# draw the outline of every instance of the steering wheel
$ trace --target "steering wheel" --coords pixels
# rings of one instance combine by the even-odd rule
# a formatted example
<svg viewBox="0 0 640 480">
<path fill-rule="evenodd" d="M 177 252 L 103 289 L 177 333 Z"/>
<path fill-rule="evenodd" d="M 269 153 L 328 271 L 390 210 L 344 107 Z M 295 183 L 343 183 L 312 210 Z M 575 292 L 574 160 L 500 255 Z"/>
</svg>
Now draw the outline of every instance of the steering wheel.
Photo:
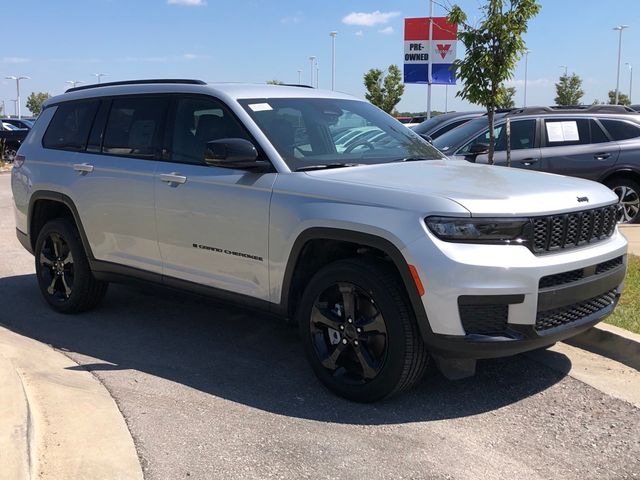
<svg viewBox="0 0 640 480">
<path fill-rule="evenodd" d="M 356 148 L 360 146 L 365 146 L 371 150 L 375 150 L 375 147 L 370 141 L 366 140 L 361 140 L 349 145 L 346 149 L 345 147 L 344 153 L 349 153 L 353 151 Z"/>
</svg>

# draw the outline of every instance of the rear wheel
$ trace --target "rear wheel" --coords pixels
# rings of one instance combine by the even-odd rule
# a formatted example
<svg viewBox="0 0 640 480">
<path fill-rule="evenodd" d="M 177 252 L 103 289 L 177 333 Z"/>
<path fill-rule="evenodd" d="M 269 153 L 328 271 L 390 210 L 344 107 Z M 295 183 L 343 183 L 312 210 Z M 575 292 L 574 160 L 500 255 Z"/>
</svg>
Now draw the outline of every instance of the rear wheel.
<svg viewBox="0 0 640 480">
<path fill-rule="evenodd" d="M 381 262 L 362 259 L 351 259 L 336 262 L 324 267 L 312 278 L 303 295 L 297 314 L 302 340 L 309 360 L 317 376 L 333 392 L 348 399 L 361 402 L 375 401 L 395 394 L 410 388 L 422 377 L 427 363 L 428 356 L 409 303 L 395 272 Z"/>
<path fill-rule="evenodd" d="M 633 180 L 625 178 L 615 178 L 606 182 L 606 185 L 613 190 L 619 198 L 620 208 L 618 219 L 619 223 L 640 223 L 640 185 Z"/>
<path fill-rule="evenodd" d="M 108 284 L 95 279 L 91 273 L 86 255 L 77 230 L 73 224 L 65 219 L 58 219 L 48 222 L 41 230 L 36 241 L 35 252 L 36 275 L 41 292 L 48 304 L 55 310 L 61 313 L 76 313 L 88 310 L 95 307 L 105 295 Z"/>
</svg>

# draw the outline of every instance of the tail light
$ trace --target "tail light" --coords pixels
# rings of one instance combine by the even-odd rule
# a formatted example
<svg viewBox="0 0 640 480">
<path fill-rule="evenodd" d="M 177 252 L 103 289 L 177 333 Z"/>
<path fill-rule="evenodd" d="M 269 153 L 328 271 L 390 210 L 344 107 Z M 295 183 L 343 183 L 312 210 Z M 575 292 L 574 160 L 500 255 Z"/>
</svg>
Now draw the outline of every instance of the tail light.
<svg viewBox="0 0 640 480">
<path fill-rule="evenodd" d="M 23 155 L 16 155 L 14 159 L 14 168 L 17 167 L 17 168 L 21 167 L 24 163 L 26 159 L 27 158 Z"/>
</svg>

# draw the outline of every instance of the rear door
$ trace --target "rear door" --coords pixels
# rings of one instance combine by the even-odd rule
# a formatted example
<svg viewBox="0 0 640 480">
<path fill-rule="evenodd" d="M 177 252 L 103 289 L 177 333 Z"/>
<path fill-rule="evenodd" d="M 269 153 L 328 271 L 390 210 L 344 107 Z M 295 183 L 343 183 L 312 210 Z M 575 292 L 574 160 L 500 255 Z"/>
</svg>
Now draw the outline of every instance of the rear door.
<svg viewBox="0 0 640 480">
<path fill-rule="evenodd" d="M 595 119 L 586 117 L 568 117 L 560 118 L 555 116 L 543 118 L 542 139 L 542 170 L 547 172 L 584 178 L 597 181 L 605 171 L 615 164 L 619 156 L 620 148 L 618 144 L 610 139 Z"/>
<path fill-rule="evenodd" d="M 75 201 L 94 255 L 96 259 L 161 274 L 162 268 L 158 246 L 154 210 L 154 176 L 157 162 L 160 157 L 168 102 L 168 96 L 145 96 L 134 95 L 101 100 L 87 144 L 86 151 L 75 154 L 70 165 L 76 179 L 70 189 L 76 197 Z M 65 120 L 66 125 L 62 132 L 69 131 L 69 126 L 75 123 L 77 115 L 72 111 Z"/>
</svg>

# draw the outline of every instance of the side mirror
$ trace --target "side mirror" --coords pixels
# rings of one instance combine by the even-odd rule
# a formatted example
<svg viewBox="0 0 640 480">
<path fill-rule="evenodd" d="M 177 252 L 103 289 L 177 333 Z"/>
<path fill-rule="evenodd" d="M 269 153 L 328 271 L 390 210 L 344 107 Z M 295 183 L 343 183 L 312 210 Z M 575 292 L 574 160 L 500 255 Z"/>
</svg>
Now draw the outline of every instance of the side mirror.
<svg viewBox="0 0 640 480">
<path fill-rule="evenodd" d="M 489 146 L 487 144 L 483 143 L 476 143 L 478 144 L 473 144 L 470 148 L 469 153 L 473 155 L 476 155 L 487 154 L 489 150 Z"/>
<path fill-rule="evenodd" d="M 226 138 L 207 142 L 205 153 L 205 161 L 206 165 L 230 168 L 243 168 L 259 166 L 261 162 L 257 162 L 258 152 L 256 148 L 250 141 L 240 138 Z"/>
</svg>

